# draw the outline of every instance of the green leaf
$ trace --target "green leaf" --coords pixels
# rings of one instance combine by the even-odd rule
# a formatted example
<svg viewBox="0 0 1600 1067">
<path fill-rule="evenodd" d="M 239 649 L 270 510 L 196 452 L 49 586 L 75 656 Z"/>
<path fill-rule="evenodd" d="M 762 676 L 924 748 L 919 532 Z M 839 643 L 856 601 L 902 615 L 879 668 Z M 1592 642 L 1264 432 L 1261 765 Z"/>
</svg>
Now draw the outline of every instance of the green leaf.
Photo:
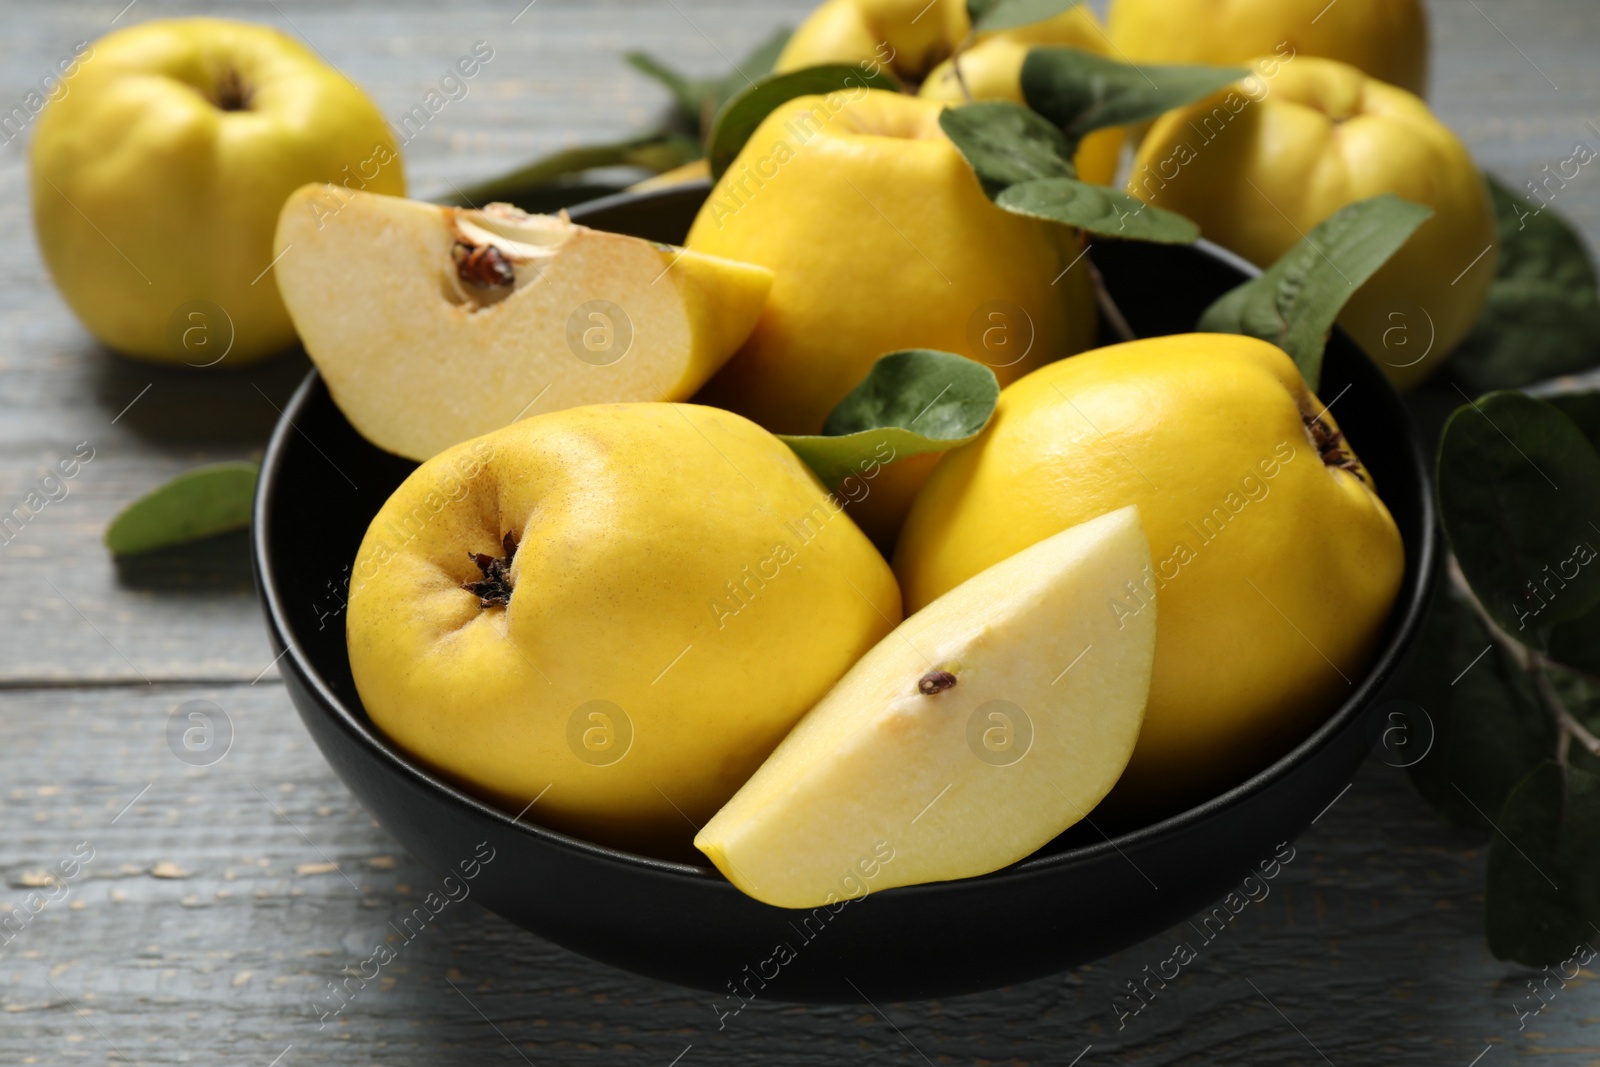
<svg viewBox="0 0 1600 1067">
<path fill-rule="evenodd" d="M 967 8 L 974 34 L 1010 29 L 1048 20 L 1078 5 L 1082 0 L 967 0 Z"/>
<path fill-rule="evenodd" d="M 788 101 L 802 96 L 827 94 L 843 90 L 852 92 L 873 88 L 898 91 L 900 84 L 884 72 L 870 73 L 858 66 L 845 64 L 829 64 L 763 77 L 741 89 L 718 110 L 707 141 L 707 154 L 713 179 L 718 178 L 734 160 L 761 122 L 775 109 Z"/>
<path fill-rule="evenodd" d="M 781 28 L 758 45 L 737 64 L 735 69 L 721 79 L 720 102 L 725 101 L 740 89 L 759 79 L 771 74 L 781 53 L 793 34 L 789 28 Z"/>
<path fill-rule="evenodd" d="M 259 465 L 252 462 L 226 462 L 201 467 L 179 475 L 128 505 L 108 526 L 103 540 L 114 555 L 130 555 L 196 540 L 249 525 Z"/>
<path fill-rule="evenodd" d="M 1547 645 L 1549 656 L 1559 662 L 1600 676 L 1600 606 L 1579 618 L 1553 626 Z M 1600 452 L 1600 392 L 1543 393 L 1540 398 L 1559 409 L 1573 421 L 1595 449 Z M 1600 549 L 1600 537 L 1588 543 Z"/>
<path fill-rule="evenodd" d="M 1600 674 L 1600 608 L 1569 622 L 1558 624 L 1551 628 L 1547 643 L 1548 655 L 1555 661 L 1592 674 Z"/>
<path fill-rule="evenodd" d="M 1580 617 L 1551 626 L 1546 645 L 1549 657 L 1561 663 L 1600 677 L 1600 605 Z M 1574 420 L 1596 449 L 1600 451 L 1600 393 L 1546 398 Z M 1600 537 L 1585 540 L 1590 549 L 1600 548 Z"/>
<path fill-rule="evenodd" d="M 1577 619 L 1600 603 L 1600 489 L 1600 455 L 1570 418 L 1553 405 L 1520 393 L 1501 391 L 1457 410 L 1447 423 L 1438 449 L 1437 488 L 1443 525 L 1470 586 L 1489 613 L 1508 634 L 1533 647 L 1543 647 L 1550 627 Z"/>
<path fill-rule="evenodd" d="M 624 57 L 627 63 L 639 72 L 663 85 L 672 96 L 682 120 L 692 126 L 698 125 L 707 97 L 715 92 L 716 81 L 691 78 L 674 70 L 648 53 L 641 51 L 629 51 Z"/>
<path fill-rule="evenodd" d="M 1073 151 L 1065 136 L 1043 117 L 1010 101 L 990 100 L 944 109 L 939 118 L 941 128 L 970 164 L 991 197 L 995 197 L 1008 186 L 1042 178 L 1073 178 L 1077 174 L 1071 160 Z"/>
<path fill-rule="evenodd" d="M 1432 209 L 1386 194 L 1349 205 L 1322 222 L 1261 275 L 1224 295 L 1201 315 L 1200 331 L 1244 334 L 1270 341 L 1288 352 L 1313 390 L 1318 387 L 1324 349 L 1331 328 L 1348 300 L 1394 254 L 1432 213 Z"/>
<path fill-rule="evenodd" d="M 1078 180 L 1071 160 L 1072 145 L 1061 131 L 1037 113 L 1009 101 L 984 101 L 944 110 L 940 116 L 941 127 L 971 165 L 984 188 L 998 206 L 1013 213 L 1060 223 L 1108 236 L 1168 243 L 1191 243 L 1199 237 L 1199 227 L 1179 214 L 1150 206 L 1125 193 Z"/>
<path fill-rule="evenodd" d="M 1199 227 L 1182 215 L 1150 205 L 1126 193 L 1071 178 L 1043 178 L 1010 186 L 996 197 L 995 204 L 1013 213 L 1041 218 L 1076 227 L 1104 236 L 1171 244 L 1193 243 L 1200 235 Z"/>
<path fill-rule="evenodd" d="M 860 475 L 874 464 L 883 465 L 918 454 L 945 451 L 971 441 L 989 423 L 1000 394 L 995 373 L 982 364 L 962 356 L 937 350 L 913 349 L 888 354 L 877 360 L 869 374 L 842 400 L 825 421 L 822 435 L 779 435 L 830 489 L 837 489 L 849 475 Z"/>
<path fill-rule="evenodd" d="M 1556 735 L 1551 717 L 1544 711 L 1522 667 L 1491 636 L 1467 601 L 1441 577 L 1440 586 L 1411 665 L 1396 694 L 1422 707 L 1432 728 L 1427 755 L 1405 767 L 1413 785 L 1438 813 L 1456 825 L 1485 831 L 1513 788 L 1543 760 L 1555 754 Z"/>
<path fill-rule="evenodd" d="M 1560 663 L 1591 673 L 1600 673 L 1600 610 L 1596 610 L 1569 622 L 1552 627 L 1547 643 L 1549 656 Z"/>
<path fill-rule="evenodd" d="M 677 125 L 698 140 L 703 139 L 709 131 L 713 116 L 726 101 L 755 80 L 770 74 L 778 56 L 792 34 L 787 28 L 779 30 L 760 44 L 728 73 L 718 78 L 695 78 L 682 74 L 646 52 L 633 50 L 625 55 L 626 61 L 638 71 L 666 87 L 674 99 Z"/>
<path fill-rule="evenodd" d="M 1476 391 L 1518 387 L 1600 364 L 1600 296 L 1595 269 L 1580 234 L 1554 210 L 1526 200 L 1492 177 L 1486 175 L 1498 220 L 1500 251 L 1497 273 L 1483 316 L 1452 358 L 1452 368 Z"/>
<path fill-rule="evenodd" d="M 1544 394 L 1540 397 L 1569 416 L 1596 449 L 1600 451 L 1600 391 L 1577 392 Z"/>
<path fill-rule="evenodd" d="M 654 133 L 612 143 L 573 147 L 536 160 L 502 176 L 463 187 L 453 185 L 451 195 L 438 198 L 437 202 L 457 206 L 481 206 L 493 202 L 506 202 L 521 206 L 559 180 L 597 168 L 617 166 L 632 166 L 660 173 L 700 157 L 699 148 L 693 141 L 678 135 Z"/>
<path fill-rule="evenodd" d="M 1021 89 L 1030 108 L 1044 116 L 1074 141 L 1097 129 L 1142 122 L 1209 95 L 1250 74 L 1248 68 L 1173 65 L 1139 66 L 1114 60 L 1072 47 L 1036 47 L 1028 51 L 1021 70 Z"/>
<path fill-rule="evenodd" d="M 1485 915 L 1488 944 L 1495 956 L 1536 967 L 1563 963 L 1582 950 L 1592 956 L 1595 950 L 1584 947 L 1597 936 L 1594 923 L 1600 920 L 1600 840 L 1600 776 L 1547 761 L 1535 769 L 1513 791 L 1495 821 L 1498 829 L 1490 844 L 1487 863 Z M 1530 1011 L 1540 1006 L 1530 1001 Z"/>
</svg>

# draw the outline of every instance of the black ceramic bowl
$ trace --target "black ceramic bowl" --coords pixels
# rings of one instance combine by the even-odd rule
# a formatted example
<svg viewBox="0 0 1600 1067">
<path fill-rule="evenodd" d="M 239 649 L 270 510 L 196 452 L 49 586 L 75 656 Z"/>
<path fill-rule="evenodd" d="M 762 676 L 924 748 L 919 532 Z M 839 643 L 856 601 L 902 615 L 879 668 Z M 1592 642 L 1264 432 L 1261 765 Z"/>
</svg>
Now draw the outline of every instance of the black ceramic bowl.
<svg viewBox="0 0 1600 1067">
<path fill-rule="evenodd" d="M 1336 333 L 1328 349 L 1321 396 L 1338 399 L 1337 417 L 1369 468 L 1402 533 L 1408 556 L 1404 582 L 1374 664 L 1343 704 L 1314 734 L 1262 772 L 1194 809 L 1107 840 L 1081 824 L 1035 856 L 1004 870 L 968 880 L 885 890 L 816 915 L 770 907 L 743 895 L 710 867 L 671 863 L 605 848 L 519 820 L 463 792 L 411 761 L 372 727 L 353 687 L 338 604 L 328 586 L 340 587 L 371 517 L 414 465 L 368 445 L 341 416 L 317 374 L 310 374 L 287 408 L 265 454 L 252 530 L 256 576 L 288 692 L 316 742 L 337 773 L 411 853 L 442 876 L 487 844 L 494 854 L 472 883 L 474 896 L 496 912 L 557 944 L 621 968 L 725 995 L 727 1011 L 739 1005 L 729 990 L 783 1001 L 910 1000 L 982 990 L 1046 975 L 1133 945 L 1217 901 L 1277 845 L 1296 836 L 1336 797 L 1367 753 L 1366 720 L 1385 694 L 1420 626 L 1435 560 L 1435 519 L 1423 452 L 1406 411 L 1382 374 L 1348 339 Z M 1092 252 L 1110 291 L 1140 337 L 1189 331 L 1203 308 L 1254 270 L 1213 246 L 1177 247 L 1103 241 Z M 575 209 L 571 215 L 589 226 L 680 242 L 706 192 L 704 184 L 646 195 L 614 197 Z"/>
</svg>

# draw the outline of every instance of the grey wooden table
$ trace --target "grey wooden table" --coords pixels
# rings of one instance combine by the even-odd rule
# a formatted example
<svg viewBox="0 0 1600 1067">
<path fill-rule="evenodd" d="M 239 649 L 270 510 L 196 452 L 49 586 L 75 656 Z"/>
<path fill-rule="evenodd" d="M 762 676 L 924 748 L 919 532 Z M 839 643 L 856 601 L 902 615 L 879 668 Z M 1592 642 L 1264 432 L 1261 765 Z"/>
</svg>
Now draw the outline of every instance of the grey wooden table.
<svg viewBox="0 0 1600 1067">
<path fill-rule="evenodd" d="M 1304 837 L 1265 901 L 1248 909 L 1151 1006 L 1119 1030 L 1110 999 L 1123 982 L 1170 955 L 1174 934 L 1068 974 L 986 994 L 937 1002 L 816 1008 L 758 1001 L 720 1030 L 708 996 L 608 969 L 543 942 L 471 903 L 449 909 L 335 1022 L 320 1027 L 314 1001 L 428 891 L 431 879 L 358 805 L 311 746 L 278 681 L 250 584 L 242 536 L 118 568 L 98 543 L 105 521 L 148 486 L 197 462 L 256 455 L 306 363 L 299 355 L 236 374 L 182 374 L 124 361 L 93 344 L 51 289 L 29 231 L 25 155 L 16 143 L 0 149 L 0 510 L 22 500 L 54 460 L 89 441 L 95 457 L 0 555 L 0 913 L 39 887 L 58 898 L 0 947 L 0 1063 L 504 1064 L 919 1063 L 1274 1064 L 1600 1062 L 1600 1005 L 1585 973 L 1518 1028 L 1529 972 L 1493 960 L 1479 935 L 1484 850 L 1434 820 L 1398 772 L 1373 760 Z M 7 0 L 0 12 L 0 98 L 9 107 L 75 41 L 139 19 L 206 12 L 258 20 L 297 34 L 369 89 L 389 116 L 405 113 L 476 40 L 496 50 L 488 69 L 407 148 L 413 190 L 424 197 L 563 145 L 638 129 L 664 107 L 663 92 L 626 69 L 619 53 L 642 45 L 709 74 L 806 9 L 805 0 L 514 0 L 356 5 L 317 0 L 209 4 L 147 0 Z M 1436 0 L 1434 101 L 1487 167 L 1518 184 L 1600 135 L 1600 14 L 1592 0 Z M 175 707 L 210 700 L 232 726 L 232 750 L 206 769 L 181 763 L 165 740 Z M 1586 177 L 1562 190 L 1558 206 L 1600 241 L 1600 178 Z M 92 857 L 63 893 L 42 872 L 74 854 Z"/>
</svg>

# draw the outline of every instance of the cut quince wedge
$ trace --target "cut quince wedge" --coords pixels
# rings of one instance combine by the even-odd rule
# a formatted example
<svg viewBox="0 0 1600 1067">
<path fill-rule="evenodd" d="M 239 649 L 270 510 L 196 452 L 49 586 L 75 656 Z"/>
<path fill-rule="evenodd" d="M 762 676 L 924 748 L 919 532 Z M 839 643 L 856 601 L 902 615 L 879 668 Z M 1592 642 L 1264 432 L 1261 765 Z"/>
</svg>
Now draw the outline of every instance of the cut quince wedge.
<svg viewBox="0 0 1600 1067">
<path fill-rule="evenodd" d="M 417 460 L 530 415 L 598 402 L 685 400 L 740 347 L 760 316 L 773 278 L 768 269 L 578 225 L 561 216 L 530 215 L 503 203 L 472 211 L 312 183 L 291 194 L 280 213 L 275 242 L 277 282 L 296 329 L 340 409 L 363 436 L 381 448 Z"/>
<path fill-rule="evenodd" d="M 786 908 L 813 908 L 885 888 L 981 875 L 1024 859 L 1088 814 L 1117 781 L 1137 742 L 1152 674 L 1156 633 L 1156 602 L 1143 584 L 1151 554 L 1136 506 L 1128 506 L 1058 533 L 976 575 L 909 618 L 868 652 L 799 723 L 731 800 L 701 830 L 694 842 L 739 889 L 764 902 Z"/>
</svg>

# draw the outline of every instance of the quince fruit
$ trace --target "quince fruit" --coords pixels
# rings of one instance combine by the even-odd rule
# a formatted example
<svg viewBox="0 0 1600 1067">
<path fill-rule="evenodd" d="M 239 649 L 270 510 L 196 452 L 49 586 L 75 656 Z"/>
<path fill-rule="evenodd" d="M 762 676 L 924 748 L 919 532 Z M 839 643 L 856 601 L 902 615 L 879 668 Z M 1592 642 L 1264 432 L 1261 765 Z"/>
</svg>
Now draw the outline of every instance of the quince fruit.
<svg viewBox="0 0 1600 1067">
<path fill-rule="evenodd" d="M 351 81 L 299 43 L 271 28 L 210 18 L 153 21 L 100 39 L 66 94 L 44 109 L 31 150 L 31 190 L 35 230 L 50 273 L 75 314 L 99 341 L 123 353 L 159 362 L 239 365 L 274 353 L 294 341 L 293 326 L 270 276 L 278 209 L 290 193 L 308 181 L 332 181 L 377 193 L 404 194 L 405 184 L 398 147 L 381 112 Z"/>
<path fill-rule="evenodd" d="M 513 812 L 534 804 L 531 819 L 587 839 L 655 854 L 690 854 L 689 837 L 736 791 L 800 717 L 901 618 L 898 588 L 885 561 L 784 443 L 736 414 L 698 406 L 648 403 L 589 406 L 536 416 L 451 448 L 424 463 L 404 481 L 371 522 L 354 565 L 346 620 L 353 680 L 371 721 L 410 755 Z"/>
<path fill-rule="evenodd" d="M 1148 695 L 1157 634 L 1155 605 L 1122 619 L 1107 607 L 1148 571 L 1152 559 L 1136 508 L 1129 506 L 1048 537 L 967 580 L 908 619 L 864 656 L 803 719 L 755 774 L 697 836 L 695 843 L 737 887 L 780 908 L 812 908 L 880 889 L 981 875 L 1025 858 L 1085 816 L 1110 790 L 1133 752 Z"/>
<path fill-rule="evenodd" d="M 1287 54 L 1329 58 L 1355 66 L 1372 77 L 1422 96 L 1426 94 L 1429 64 L 1429 30 L 1423 0 L 1291 0 L 1232 0 L 1220 4 L 1212 0 L 1112 0 L 1108 13 L 1110 38 L 1118 52 L 1135 62 L 1232 65 L 1287 48 Z"/>
<path fill-rule="evenodd" d="M 769 267 L 776 274 L 766 308 L 750 337 L 701 394 L 709 402 L 744 414 L 776 432 L 815 434 L 833 409 L 885 352 L 922 347 L 954 352 L 989 364 L 1003 384 L 1092 343 L 1097 319 L 1087 270 L 1068 269 L 1081 251 L 1081 236 L 1066 227 L 1005 212 L 989 201 L 970 165 L 938 126 L 943 105 L 890 92 L 860 89 L 791 100 L 768 115 L 712 190 L 688 234 L 688 249 Z"/>
<path fill-rule="evenodd" d="M 1081 5 L 1040 22 L 1012 29 L 983 34 L 959 55 L 960 79 L 952 56 L 970 34 L 971 22 L 963 0 L 935 0 L 931 5 L 921 0 L 826 0 L 796 31 L 777 60 L 775 70 L 782 72 L 828 63 L 857 63 L 883 67 L 924 98 L 952 105 L 971 100 L 1002 99 L 1024 104 L 1020 83 L 1021 66 L 1030 47 L 1068 45 L 1103 55 L 1111 54 L 1106 33 L 1088 6 Z M 1085 139 L 1074 159 L 1082 180 L 1108 185 L 1116 173 L 1123 141 L 1120 129 L 1098 130 Z"/>
<path fill-rule="evenodd" d="M 773 275 L 769 270 L 573 224 L 564 217 L 531 215 L 503 203 L 467 210 L 313 184 L 296 191 L 284 204 L 276 239 L 278 285 L 302 340 L 342 411 L 361 434 L 386 450 L 418 460 L 531 414 L 602 402 L 688 399 L 748 336 L 762 310 Z"/>
<path fill-rule="evenodd" d="M 1359 682 L 1400 585 L 1406 559 L 1398 529 L 1329 410 L 1309 391 L 1290 357 L 1266 342 L 1241 336 L 1195 334 L 1138 341 L 1095 351 L 1048 366 L 1003 390 L 993 422 L 977 440 L 947 454 L 916 498 L 894 556 L 908 610 L 916 611 L 1012 553 L 1111 509 L 1137 504 L 1156 563 L 1112 598 L 1108 609 L 1131 623 L 1153 603 L 1159 605 L 1154 674 L 1139 743 L 1112 797 L 1124 810 L 1160 811 L 1196 799 L 1263 766 L 1296 743 Z"/>
<path fill-rule="evenodd" d="M 877 64 L 904 84 L 914 88 L 965 39 L 972 26 L 963 0 L 829 0 L 825 0 L 795 29 L 773 66 L 778 73 L 824 64 Z"/>
<path fill-rule="evenodd" d="M 1479 319 L 1496 273 L 1498 234 L 1491 198 L 1479 170 L 1465 146 L 1413 94 L 1370 78 L 1348 64 L 1302 56 L 1286 62 L 1262 61 L 1254 77 L 1201 102 L 1168 113 L 1156 122 L 1139 148 L 1127 191 L 1154 205 L 1185 214 L 1199 224 L 1206 237 L 1262 266 L 1270 265 L 1324 219 L 1353 202 L 1388 192 L 1432 208 L 1435 213 L 1349 301 L 1338 321 L 1401 388 L 1412 387 L 1438 368 Z"/>
<path fill-rule="evenodd" d="M 955 106 L 970 100 L 1000 99 L 1026 105 L 1020 81 L 1023 62 L 1031 48 L 1043 46 L 1068 46 L 1103 56 L 1112 56 L 1108 37 L 1090 8 L 1081 4 L 1050 19 L 1009 30 L 984 34 L 958 57 L 944 60 L 930 73 L 919 89 L 919 96 Z M 1119 128 L 1105 128 L 1086 135 L 1073 158 L 1080 179 L 1105 186 L 1111 184 L 1120 162 L 1125 133 Z"/>
</svg>

